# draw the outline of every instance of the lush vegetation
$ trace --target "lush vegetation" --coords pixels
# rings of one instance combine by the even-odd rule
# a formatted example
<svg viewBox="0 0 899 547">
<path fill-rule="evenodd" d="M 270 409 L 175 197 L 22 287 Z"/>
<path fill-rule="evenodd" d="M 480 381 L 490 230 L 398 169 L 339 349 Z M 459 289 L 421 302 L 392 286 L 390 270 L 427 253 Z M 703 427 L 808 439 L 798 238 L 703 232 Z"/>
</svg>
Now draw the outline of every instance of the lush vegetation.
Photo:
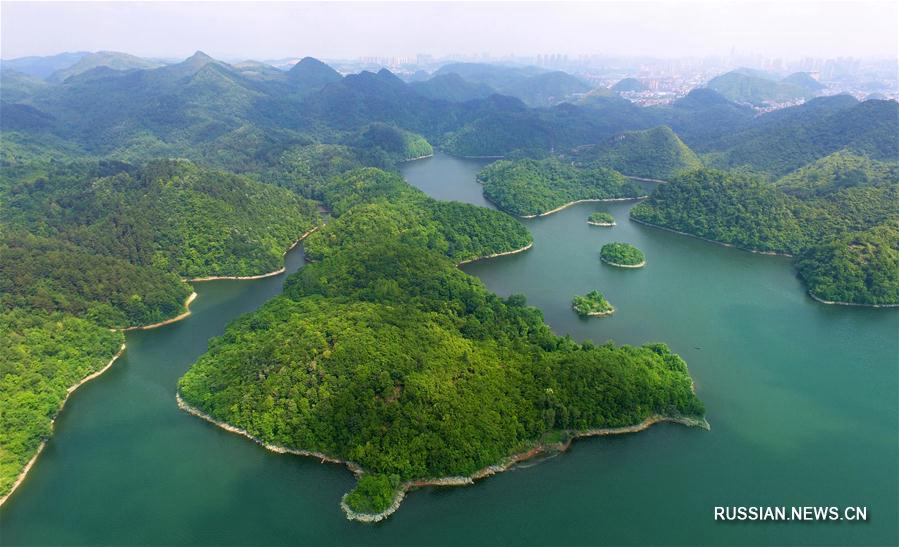
<svg viewBox="0 0 899 547">
<path fill-rule="evenodd" d="M 385 165 L 433 155 L 433 148 L 423 137 L 386 124 L 376 123 L 367 127 L 351 140 L 351 144 L 358 148 L 365 149 L 368 154 L 387 156 L 377 163 Z"/>
<path fill-rule="evenodd" d="M 733 101 L 740 103 L 762 104 L 768 102 L 782 102 L 806 98 L 813 94 L 807 87 L 799 86 L 791 80 L 785 81 L 779 81 L 754 74 L 749 74 L 743 71 L 732 71 L 714 78 L 707 83 L 707 87 L 716 91 Z"/>
<path fill-rule="evenodd" d="M 0 179 L 0 366 L 3 377 L 0 395 L 0 495 L 6 494 L 20 471 L 51 431 L 51 422 L 71 386 L 106 365 L 123 340 L 121 333 L 110 330 L 159 322 L 182 313 L 190 288 L 181 277 L 260 274 L 281 267 L 283 251 L 317 221 L 313 206 L 290 191 L 228 173 L 201 168 L 186 161 L 154 161 L 141 166 L 109 161 L 52 162 L 31 158 L 6 167 Z"/>
<path fill-rule="evenodd" d="M 756 251 L 797 255 L 796 267 L 812 295 L 828 301 L 878 305 L 899 303 L 899 231 L 899 182 L 894 178 L 895 166 L 841 152 L 823 159 L 784 178 L 775 187 L 753 177 L 715 171 L 698 171 L 679 177 L 669 184 L 659 186 L 649 199 L 631 210 L 633 219 Z"/>
<path fill-rule="evenodd" d="M 612 313 L 614 309 L 601 292 L 594 290 L 583 296 L 579 295 L 574 297 L 572 301 L 572 307 L 580 316 L 599 316 L 608 315 Z"/>
<path fill-rule="evenodd" d="M 699 159 L 678 137 L 669 127 L 662 126 L 653 129 L 627 132 L 617 135 L 598 145 L 582 147 L 576 150 L 574 158 L 578 165 L 606 167 L 630 176 L 666 180 L 681 172 L 700 168 L 702 165 Z"/>
<path fill-rule="evenodd" d="M 365 169 L 340 177 L 343 190 L 329 189 L 332 209 L 340 215 L 317 239 L 320 261 L 307 266 L 289 278 L 282 296 L 232 323 L 179 382 L 180 393 L 187 402 L 270 443 L 319 451 L 360 464 L 367 473 L 345 500 L 353 510 L 376 513 L 390 504 L 401 481 L 471 473 L 532 445 L 548 431 L 634 424 L 653 414 L 703 415 L 702 403 L 694 396 L 684 362 L 660 344 L 638 348 L 575 342 L 552 334 L 536 308 L 527 307 L 521 295 L 503 299 L 487 291 L 479 281 L 455 268 L 453 254 L 432 245 L 429 238 L 410 236 L 379 219 L 363 230 L 358 229 L 374 213 L 395 205 L 403 217 L 422 216 L 416 197 L 402 195 L 399 178 Z M 466 218 L 453 215 L 437 220 L 439 234 L 456 231 Z"/>
<path fill-rule="evenodd" d="M 0 424 L 0 496 L 7 494 L 21 471 L 52 431 L 52 421 L 66 397 L 68 389 L 88 375 L 103 368 L 119 349 L 124 337 L 121 332 L 113 332 L 90 321 L 63 314 L 50 314 L 18 309 L 0 312 Z"/>
<path fill-rule="evenodd" d="M 619 266 L 642 266 L 645 262 L 645 257 L 644 253 L 629 243 L 614 242 L 603 245 L 600 251 L 600 256 L 601 260 L 609 264 Z"/>
<path fill-rule="evenodd" d="M 517 216 L 533 216 L 543 214 L 571 202 L 580 200 L 634 198 L 639 196 L 640 189 L 616 171 L 602 167 L 580 168 L 564 163 L 552 157 L 542 160 L 527 159 L 498 161 L 489 165 L 477 175 L 484 186 L 484 195 L 501 209 Z"/>
<path fill-rule="evenodd" d="M 611 214 L 604 212 L 593 212 L 588 218 L 588 223 L 593 225 L 604 226 L 610 226 L 615 224 L 614 218 Z"/>
</svg>

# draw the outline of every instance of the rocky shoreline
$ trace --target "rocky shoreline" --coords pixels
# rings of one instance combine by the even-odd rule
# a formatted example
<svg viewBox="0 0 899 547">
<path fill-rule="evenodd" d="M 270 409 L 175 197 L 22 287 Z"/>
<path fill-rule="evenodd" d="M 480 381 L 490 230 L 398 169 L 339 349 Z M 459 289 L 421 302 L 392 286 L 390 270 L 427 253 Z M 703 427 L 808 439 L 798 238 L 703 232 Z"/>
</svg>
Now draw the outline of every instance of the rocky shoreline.
<svg viewBox="0 0 899 547">
<path fill-rule="evenodd" d="M 502 463 L 488 466 L 468 476 L 455 476 L 408 481 L 401 485 L 391 505 L 381 513 L 356 513 L 345 504 L 345 495 L 341 502 L 341 507 L 347 515 L 347 519 L 363 522 L 379 522 L 387 518 L 398 509 L 408 491 L 427 486 L 458 486 L 469 485 L 480 479 L 506 471 L 515 465 L 541 454 L 567 451 L 575 439 L 597 436 L 633 433 L 642 431 L 657 423 L 668 422 L 710 430 L 710 426 L 706 418 L 674 417 L 654 415 L 637 424 L 616 428 L 598 428 L 577 432 L 570 432 L 566 441 L 557 443 L 539 443 L 529 450 L 508 457 Z"/>
<path fill-rule="evenodd" d="M 177 316 L 163 321 L 147 325 L 129 327 L 118 329 L 112 329 L 115 330 L 125 331 L 142 330 L 149 330 L 170 324 L 182 320 L 191 314 L 189 306 L 198 295 L 195 291 L 192 291 L 190 295 L 186 299 L 184 303 L 185 311 Z"/>
<path fill-rule="evenodd" d="M 603 223 L 590 221 L 588 219 L 587 224 L 594 226 L 605 227 L 613 227 L 617 225 L 616 222 L 607 223 Z"/>
<path fill-rule="evenodd" d="M 750 249 L 733 244 L 718 241 L 673 229 L 641 220 L 636 219 L 631 216 L 630 220 L 634 222 L 654 228 L 667 231 L 681 235 L 687 236 L 726 247 L 734 248 L 739 250 L 757 254 L 773 256 L 779 256 L 793 258 L 794 256 L 790 254 L 772 251 L 762 251 Z"/>
<path fill-rule="evenodd" d="M 645 266 L 646 262 L 645 260 L 637 264 L 629 265 L 616 263 L 600 258 L 601 261 L 608 265 L 620 268 L 641 268 Z"/>
<path fill-rule="evenodd" d="M 211 276 L 188 279 L 184 280 L 191 283 L 213 281 L 220 280 L 254 280 L 266 278 L 282 274 L 286 271 L 286 266 L 282 266 L 280 269 L 266 273 L 250 276 Z M 316 226 L 303 234 L 288 247 L 284 252 L 282 256 L 282 261 L 284 256 L 292 250 L 307 237 L 319 229 L 321 226 Z"/>
<path fill-rule="evenodd" d="M 455 265 L 459 266 L 467 264 L 486 259 L 509 255 L 516 254 L 526 251 L 533 247 L 533 242 L 525 246 L 515 250 L 483 256 L 465 260 L 458 263 Z"/>
<path fill-rule="evenodd" d="M 857 307 L 884 308 L 895 308 L 899 307 L 899 303 L 895 304 L 870 304 L 835 301 L 831 301 L 825 300 L 815 295 L 810 290 L 806 292 L 812 299 L 820 303 L 830 305 L 856 306 Z"/>
<path fill-rule="evenodd" d="M 124 352 L 126 348 L 126 344 L 122 343 L 118 351 L 102 369 L 90 374 L 77 383 L 67 389 L 67 393 L 59 408 L 54 415 L 50 423 L 50 430 L 52 431 L 56 419 L 65 406 L 71 394 L 84 384 L 100 376 L 108 370 L 118 359 Z M 42 452 L 46 445 L 47 440 L 43 440 L 40 444 L 36 452 L 21 471 L 7 493 L 0 498 L 0 507 L 9 498 L 22 483 Z"/>
<path fill-rule="evenodd" d="M 642 195 L 642 196 L 619 198 L 587 199 L 578 200 L 570 202 L 549 211 L 532 215 L 520 215 L 519 218 L 528 219 L 543 217 L 565 209 L 575 204 L 593 202 L 610 202 L 633 201 L 637 201 L 648 198 L 648 195 Z"/>
</svg>

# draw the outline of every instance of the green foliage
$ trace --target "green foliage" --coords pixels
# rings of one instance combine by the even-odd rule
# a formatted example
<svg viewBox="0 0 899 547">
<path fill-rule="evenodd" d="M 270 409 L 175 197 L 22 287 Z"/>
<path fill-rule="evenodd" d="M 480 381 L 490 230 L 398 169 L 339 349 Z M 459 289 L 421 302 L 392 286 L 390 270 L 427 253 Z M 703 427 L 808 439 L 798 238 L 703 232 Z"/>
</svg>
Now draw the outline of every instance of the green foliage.
<svg viewBox="0 0 899 547">
<path fill-rule="evenodd" d="M 614 242 L 603 245 L 600 252 L 600 257 L 604 262 L 615 265 L 634 266 L 643 264 L 645 261 L 645 255 L 637 248 L 627 243 Z"/>
<path fill-rule="evenodd" d="M 366 154 L 385 154 L 386 158 L 382 163 L 386 164 L 395 163 L 432 155 L 433 149 L 426 139 L 419 135 L 382 123 L 376 123 L 368 126 L 350 140 L 350 145 L 366 150 Z"/>
<path fill-rule="evenodd" d="M 588 218 L 588 223 L 598 225 L 614 225 L 615 223 L 614 217 L 610 214 L 605 212 L 593 212 Z"/>
<path fill-rule="evenodd" d="M 605 298 L 601 292 L 594 290 L 583 296 L 579 295 L 574 297 L 572 301 L 572 307 L 580 316 L 603 315 L 611 313 L 614 309 Z"/>
<path fill-rule="evenodd" d="M 181 282 L 177 274 L 151 266 L 137 266 L 121 258 L 99 255 L 63 241 L 20 234 L 0 238 L 0 308 L 13 309 L 38 309 L 48 312 L 63 312 L 90 319 L 97 324 L 108 327 L 127 327 L 155 323 L 174 316 L 184 311 L 184 301 L 191 291 L 189 286 Z"/>
<path fill-rule="evenodd" d="M 392 500 L 399 481 L 471 473 L 532 445 L 547 431 L 634 424 L 653 414 L 703 415 L 703 406 L 693 393 L 685 363 L 662 346 L 629 347 L 581 345 L 552 334 L 538 310 L 526 306 L 523 297 L 498 298 L 477 280 L 456 268 L 445 252 L 430 246 L 428 238 L 407 236 L 405 231 L 429 220 L 419 198 L 404 195 L 390 177 L 367 169 L 346 175 L 335 206 L 341 212 L 319 241 L 321 261 L 308 265 L 289 278 L 283 295 L 233 322 L 179 382 L 179 392 L 187 402 L 270 443 L 319 451 L 360 464 L 367 473 L 346 500 L 352 509 L 380 511 Z M 400 216 L 417 219 L 403 230 L 381 220 L 392 208 Z M 437 232 L 451 231 L 456 212 L 434 223 L 447 224 Z M 506 230 L 502 224 L 489 229 Z"/>
<path fill-rule="evenodd" d="M 899 304 L 896 253 L 896 224 L 899 220 L 899 184 L 893 176 L 896 166 L 841 152 L 823 159 L 782 179 L 776 187 L 749 177 L 714 171 L 700 171 L 679 177 L 671 183 L 659 186 L 649 199 L 631 210 L 631 217 L 637 220 L 756 251 L 788 253 L 798 256 L 796 265 L 811 293 L 824 300 L 862 304 Z"/>
<path fill-rule="evenodd" d="M 552 158 L 541 160 L 524 159 L 515 161 L 503 160 L 490 164 L 479 173 L 478 178 L 484 185 L 484 195 L 501 209 L 517 216 L 531 216 L 543 214 L 575 200 L 631 198 L 639 196 L 639 189 L 619 173 L 610 169 L 596 167 L 587 169 L 578 168 Z"/>
<path fill-rule="evenodd" d="M 814 296 L 827 301 L 872 304 L 899 304 L 899 224 L 895 223 L 891 225 L 880 225 L 868 230 L 849 233 L 840 237 L 812 245 L 803 251 L 797 261 L 799 275 Z"/>
<path fill-rule="evenodd" d="M 287 191 L 228 173 L 200 168 L 190 162 L 173 160 L 151 162 L 142 167 L 113 163 L 63 165 L 31 180 L 13 184 L 3 190 L 0 212 L 9 226 L 33 233 L 65 240 L 97 254 L 117 257 L 140 266 L 152 266 L 188 277 L 219 275 L 253 275 L 274 270 L 281 266 L 283 252 L 298 236 L 312 227 L 315 217 L 313 206 Z"/>
<path fill-rule="evenodd" d="M 701 164 L 697 156 L 665 125 L 649 130 L 626 132 L 615 136 L 602 144 L 578 149 L 574 156 L 576 163 L 583 166 L 599 166 L 613 169 L 630 176 L 667 180 L 681 172 L 700 168 Z"/>
<path fill-rule="evenodd" d="M 345 496 L 344 501 L 353 511 L 372 514 L 382 512 L 390 506 L 398 491 L 400 483 L 398 475 L 382 475 L 364 474 L 359 479 L 354 489 Z"/>
<path fill-rule="evenodd" d="M 0 311 L 0 496 L 7 494 L 18 475 L 52 430 L 51 420 L 59 410 L 67 394 L 67 390 L 86 376 L 103 368 L 118 350 L 124 339 L 122 334 L 97 325 L 89 321 L 64 314 L 49 314 L 19 310 Z"/>
<path fill-rule="evenodd" d="M 781 82 L 737 71 L 732 71 L 714 78 L 707 83 L 707 87 L 720 93 L 729 99 L 736 102 L 758 104 L 769 102 L 782 102 L 800 99 L 808 97 L 812 94 L 808 89 L 790 82 Z"/>
<path fill-rule="evenodd" d="M 421 191 L 410 186 L 398 175 L 371 168 L 356 170 L 330 180 L 324 187 L 322 193 L 323 198 L 338 218 L 310 237 L 305 244 L 306 257 L 312 260 L 320 260 L 350 242 L 366 241 L 375 244 L 387 235 L 399 241 L 416 244 L 444 254 L 456 262 L 518 249 L 532 243 L 531 236 L 520 222 L 503 213 L 456 202 L 442 202 L 429 198 Z M 347 211 L 357 207 L 355 215 L 344 215 Z"/>
<path fill-rule="evenodd" d="M 711 170 L 700 170 L 683 175 L 666 184 L 659 185 L 649 198 L 632 209 L 631 217 L 637 220 L 748 249 L 772 252 L 796 253 L 807 241 L 793 210 L 799 205 L 794 199 L 755 178 Z"/>
</svg>

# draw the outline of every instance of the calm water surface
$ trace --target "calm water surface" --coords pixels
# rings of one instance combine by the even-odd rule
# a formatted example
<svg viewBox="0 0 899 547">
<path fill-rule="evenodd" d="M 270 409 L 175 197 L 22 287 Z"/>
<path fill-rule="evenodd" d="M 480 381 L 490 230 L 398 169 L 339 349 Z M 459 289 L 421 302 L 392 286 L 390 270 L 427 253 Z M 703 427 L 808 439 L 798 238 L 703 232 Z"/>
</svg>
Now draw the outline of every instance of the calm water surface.
<svg viewBox="0 0 899 547">
<path fill-rule="evenodd" d="M 522 293 L 543 310 L 553 330 L 578 338 L 636 344 L 663 340 L 687 360 L 712 424 L 712 432 L 662 424 L 640 434 L 578 441 L 566 454 L 462 488 L 427 489 L 411 493 L 394 517 L 376 526 L 346 521 L 337 503 L 354 482 L 346 469 L 305 458 L 277 455 L 177 410 L 174 399 L 176 381 L 231 319 L 256 307 L 280 292 L 284 276 L 257 281 L 201 283 L 189 319 L 157 330 L 127 333 L 127 352 L 107 374 L 76 391 L 57 421 L 56 433 L 24 484 L 0 510 L 0 544 L 191 544 L 196 543 L 253 544 L 635 544 L 894 544 L 898 542 L 899 432 L 899 311 L 817 305 L 805 295 L 788 259 L 754 255 L 628 222 L 629 203 L 577 205 L 548 217 L 526 221 L 536 243 L 529 252 L 465 266 L 498 294 Z M 868 523 L 715 523 L 714 506 L 748 506 L 867 505 Z M 484 163 L 439 156 L 405 165 L 406 179 L 435 197 L 486 205 L 473 176 Z M 597 250 L 609 240 L 634 243 L 647 254 L 646 268 L 622 271 L 599 263 Z M 599 288 L 618 310 L 612 317 L 584 321 L 569 309 L 572 295 Z M 615 215 L 619 225 L 612 229 L 587 226 L 585 217 L 598 209 Z M 288 254 L 288 272 L 302 266 L 302 250 Z"/>
</svg>

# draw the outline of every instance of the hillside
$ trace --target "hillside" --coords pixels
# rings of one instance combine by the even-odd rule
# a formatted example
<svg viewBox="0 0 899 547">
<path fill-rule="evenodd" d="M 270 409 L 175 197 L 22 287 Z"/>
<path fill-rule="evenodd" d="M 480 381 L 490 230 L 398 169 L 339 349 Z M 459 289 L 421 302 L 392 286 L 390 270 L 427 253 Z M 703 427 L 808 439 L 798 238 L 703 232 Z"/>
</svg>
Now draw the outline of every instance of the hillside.
<svg viewBox="0 0 899 547">
<path fill-rule="evenodd" d="M 577 148 L 574 157 L 575 162 L 582 166 L 592 165 L 610 168 L 629 176 L 665 180 L 669 179 L 680 172 L 700 168 L 701 164 L 699 159 L 678 137 L 671 129 L 664 125 L 650 130 L 632 131 L 619 134 L 598 145 Z"/>
<path fill-rule="evenodd" d="M 615 83 L 611 88 L 612 91 L 617 93 L 626 92 L 638 92 L 647 90 L 646 86 L 640 81 L 634 78 L 625 78 Z"/>
<path fill-rule="evenodd" d="M 521 159 L 513 161 L 503 160 L 490 164 L 477 175 L 484 186 L 484 196 L 502 210 L 514 215 L 524 217 L 538 216 L 551 213 L 569 203 L 581 200 L 621 199 L 634 198 L 640 195 L 640 190 L 618 172 L 603 167 L 577 168 L 552 157 L 544 160 Z"/>
<path fill-rule="evenodd" d="M 714 78 L 706 83 L 706 87 L 715 91 L 732 101 L 740 103 L 759 104 L 770 102 L 783 102 L 811 97 L 812 93 L 809 89 L 789 82 L 780 82 L 736 71 L 732 71 Z"/>
<path fill-rule="evenodd" d="M 424 81 L 410 82 L 410 88 L 421 95 L 431 99 L 455 102 L 464 102 L 488 97 L 495 92 L 492 88 L 485 84 L 468 82 L 456 73 L 447 73 L 449 74 L 438 75 Z"/>
<path fill-rule="evenodd" d="M 106 67 L 114 70 L 147 69 L 161 67 L 162 63 L 119 52 L 105 51 L 94 52 L 84 56 L 71 66 L 57 70 L 47 77 L 47 81 L 54 83 L 62 82 L 71 77 L 99 67 Z"/>
</svg>

